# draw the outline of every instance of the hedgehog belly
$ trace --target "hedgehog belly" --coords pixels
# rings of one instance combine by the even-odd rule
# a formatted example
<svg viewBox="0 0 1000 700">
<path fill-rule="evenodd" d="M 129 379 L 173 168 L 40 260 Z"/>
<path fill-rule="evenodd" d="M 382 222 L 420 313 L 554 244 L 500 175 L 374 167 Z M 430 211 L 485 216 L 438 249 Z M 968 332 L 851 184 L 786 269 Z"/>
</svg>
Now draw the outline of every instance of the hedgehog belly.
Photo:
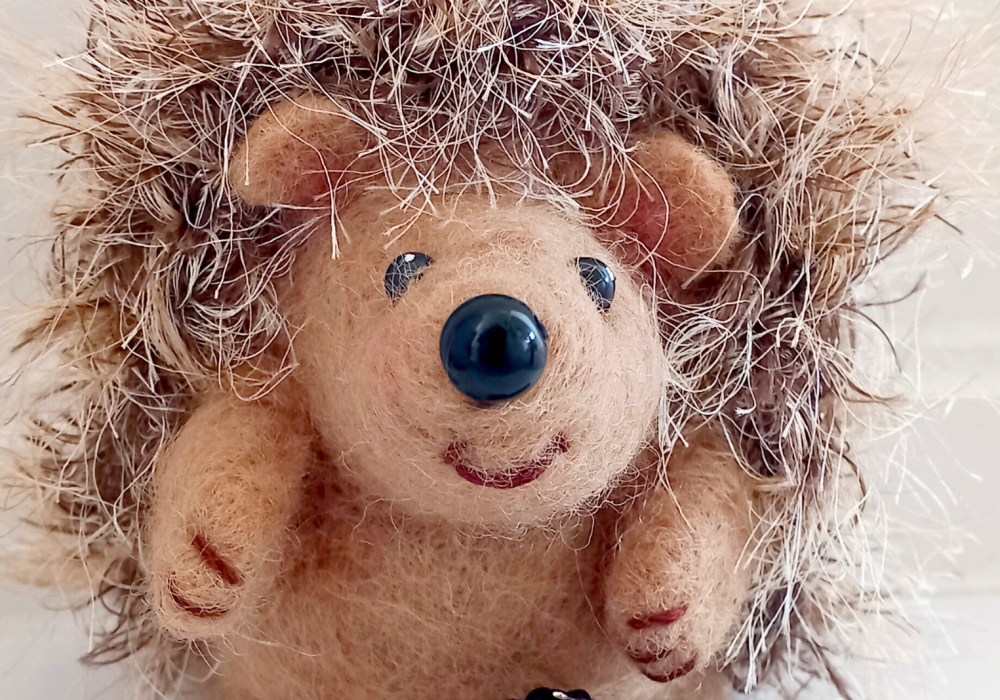
<svg viewBox="0 0 1000 700">
<path fill-rule="evenodd" d="M 601 547 L 593 536 L 593 519 L 578 518 L 558 532 L 542 531 L 512 539 L 461 533 L 446 523 L 427 523 L 393 511 L 389 504 L 349 498 L 341 492 L 323 512 L 313 514 L 297 532 L 295 561 L 277 583 L 255 623 L 217 652 L 223 657 L 219 678 L 225 697 L 266 700 L 458 700 L 521 697 L 534 687 L 616 687 L 619 679 L 636 675 L 602 634 L 595 615 Z"/>
</svg>

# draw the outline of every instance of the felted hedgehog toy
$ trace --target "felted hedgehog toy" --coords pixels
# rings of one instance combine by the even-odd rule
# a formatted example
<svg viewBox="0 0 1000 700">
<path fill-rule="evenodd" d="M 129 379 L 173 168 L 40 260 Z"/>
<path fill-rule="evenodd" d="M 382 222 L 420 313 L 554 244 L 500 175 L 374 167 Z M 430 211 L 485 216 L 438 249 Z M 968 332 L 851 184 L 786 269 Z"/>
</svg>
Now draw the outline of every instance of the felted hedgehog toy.
<svg viewBox="0 0 1000 700">
<path fill-rule="evenodd" d="M 53 237 L 51 295 L 24 346 L 59 356 L 65 370 L 28 419 L 21 475 L 41 499 L 42 542 L 84 566 L 113 619 L 90 658 L 113 661 L 137 653 L 161 688 L 177 681 L 190 653 L 214 661 L 210 692 L 221 698 L 450 700 L 520 696 L 539 686 L 584 687 L 596 697 L 716 699 L 797 674 L 835 680 L 827 647 L 877 592 L 857 583 L 854 531 L 864 483 L 847 455 L 850 403 L 868 398 L 854 379 L 849 343 L 854 285 L 928 214 L 893 203 L 893 183 L 907 177 L 905 115 L 853 60 L 805 34 L 791 3 L 516 0 L 401 0 L 387 5 L 349 0 L 92 0 L 89 47 L 63 89 L 34 117 L 67 154 Z"/>
</svg>

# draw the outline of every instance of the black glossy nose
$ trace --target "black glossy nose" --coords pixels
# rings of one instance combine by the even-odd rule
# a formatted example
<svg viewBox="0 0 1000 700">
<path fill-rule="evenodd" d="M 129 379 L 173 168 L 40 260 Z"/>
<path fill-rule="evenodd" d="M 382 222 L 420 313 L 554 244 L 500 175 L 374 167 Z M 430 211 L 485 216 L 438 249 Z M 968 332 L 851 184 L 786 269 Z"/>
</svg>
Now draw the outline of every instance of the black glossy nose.
<svg viewBox="0 0 1000 700">
<path fill-rule="evenodd" d="M 541 377 L 547 358 L 547 334 L 545 328 L 526 304 L 512 297 L 501 295 L 481 295 L 466 301 L 453 312 L 443 327 L 440 342 L 441 359 L 450 380 L 459 391 L 477 402 L 497 402 L 511 399 L 530 389 Z"/>
</svg>

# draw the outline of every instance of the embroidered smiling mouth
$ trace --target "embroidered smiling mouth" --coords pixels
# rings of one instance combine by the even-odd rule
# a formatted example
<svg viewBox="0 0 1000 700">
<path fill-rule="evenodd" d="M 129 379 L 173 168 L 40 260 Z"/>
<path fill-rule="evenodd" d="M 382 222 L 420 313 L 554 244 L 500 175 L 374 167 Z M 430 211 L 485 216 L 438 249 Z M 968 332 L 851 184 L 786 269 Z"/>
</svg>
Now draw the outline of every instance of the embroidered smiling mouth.
<svg viewBox="0 0 1000 700">
<path fill-rule="evenodd" d="M 476 485 L 500 489 L 510 489 L 525 485 L 539 478 L 558 456 L 567 452 L 569 448 L 568 440 L 563 433 L 557 433 L 536 458 L 529 460 L 518 462 L 510 469 L 498 472 L 490 472 L 472 467 L 469 463 L 469 458 L 472 448 L 465 442 L 451 442 L 443 455 L 444 462 L 453 467 L 462 478 Z"/>
</svg>

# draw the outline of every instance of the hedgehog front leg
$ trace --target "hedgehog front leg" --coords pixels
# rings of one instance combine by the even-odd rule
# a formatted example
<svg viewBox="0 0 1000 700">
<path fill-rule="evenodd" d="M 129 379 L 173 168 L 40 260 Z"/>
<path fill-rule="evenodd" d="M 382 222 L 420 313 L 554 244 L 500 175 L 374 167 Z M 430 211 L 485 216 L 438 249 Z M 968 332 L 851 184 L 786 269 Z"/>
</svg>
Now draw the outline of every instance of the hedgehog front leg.
<svg viewBox="0 0 1000 700">
<path fill-rule="evenodd" d="M 723 648 L 743 616 L 750 585 L 750 571 L 743 564 L 748 542 L 752 534 L 754 480 L 740 468 L 723 438 L 705 433 L 673 455 L 667 469 L 668 488 L 652 488 L 620 521 L 617 546 L 606 583 L 605 623 L 609 633 L 648 678 L 665 683 L 707 667 L 713 656 Z"/>
<path fill-rule="evenodd" d="M 222 394 L 213 396 L 194 412 L 172 445 L 156 460 L 146 542 L 146 557 L 152 605 L 163 627 L 178 638 L 188 640 L 206 639 L 233 631 L 266 592 L 279 568 L 283 548 L 300 499 L 303 477 L 310 458 L 309 422 L 293 405 L 276 397 L 250 403 Z"/>
</svg>

